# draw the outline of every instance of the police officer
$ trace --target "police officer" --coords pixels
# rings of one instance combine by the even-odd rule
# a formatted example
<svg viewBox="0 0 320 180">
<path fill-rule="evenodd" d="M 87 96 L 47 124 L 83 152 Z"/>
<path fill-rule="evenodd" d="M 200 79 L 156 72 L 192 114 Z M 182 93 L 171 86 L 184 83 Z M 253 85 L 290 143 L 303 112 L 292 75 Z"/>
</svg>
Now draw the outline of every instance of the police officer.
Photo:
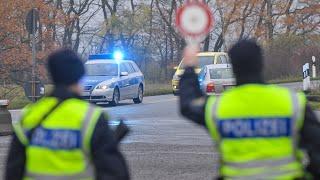
<svg viewBox="0 0 320 180">
<path fill-rule="evenodd" d="M 125 161 L 118 149 L 118 144 L 112 131 L 107 124 L 107 116 L 103 113 L 101 109 L 80 99 L 81 88 L 78 82 L 82 78 L 85 73 L 84 66 L 77 54 L 70 50 L 64 49 L 55 52 L 48 57 L 48 68 L 55 86 L 53 93 L 49 96 L 41 99 L 34 104 L 27 106 L 23 111 L 22 119 L 14 124 L 14 134 L 7 161 L 5 179 L 11 180 L 27 178 L 28 179 L 114 179 L 121 180 L 129 179 L 129 172 Z"/>
<path fill-rule="evenodd" d="M 216 143 L 221 154 L 219 171 L 220 179 L 302 179 L 311 174 L 314 178 L 320 178 L 320 124 L 310 107 L 307 104 L 306 97 L 301 93 L 296 93 L 285 88 L 274 85 L 268 85 L 264 82 L 262 73 L 263 69 L 263 62 L 262 49 L 257 45 L 255 41 L 247 40 L 242 40 L 234 45 L 229 52 L 233 69 L 237 84 L 235 88 L 226 91 L 220 96 L 205 97 L 202 93 L 199 87 L 199 83 L 193 67 L 197 65 L 196 58 L 197 48 L 191 47 L 187 47 L 185 51 L 185 63 L 187 67 L 180 81 L 180 107 L 181 112 L 184 116 L 201 125 L 205 126 Z M 307 163 L 307 171 L 305 171 L 303 162 Z"/>
</svg>

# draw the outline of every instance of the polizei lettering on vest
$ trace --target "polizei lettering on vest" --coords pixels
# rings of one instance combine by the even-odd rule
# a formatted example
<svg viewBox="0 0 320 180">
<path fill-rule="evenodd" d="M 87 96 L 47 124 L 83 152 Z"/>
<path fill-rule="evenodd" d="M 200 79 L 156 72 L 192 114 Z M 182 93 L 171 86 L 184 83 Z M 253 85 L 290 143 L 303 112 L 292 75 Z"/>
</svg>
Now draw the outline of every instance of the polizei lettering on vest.
<svg viewBox="0 0 320 180">
<path fill-rule="evenodd" d="M 229 138 L 234 138 L 257 137 L 273 137 L 290 136 L 291 134 L 291 119 L 289 118 L 252 118 L 248 119 L 232 119 L 218 120 L 218 123 L 219 131 L 222 137 Z"/>
<path fill-rule="evenodd" d="M 38 127 L 32 137 L 31 144 L 31 145 L 36 146 L 45 147 L 51 149 L 76 149 L 81 147 L 81 135 L 80 131 L 74 130 L 70 130 L 62 129 L 64 130 L 50 129 L 46 129 L 42 127 Z"/>
</svg>

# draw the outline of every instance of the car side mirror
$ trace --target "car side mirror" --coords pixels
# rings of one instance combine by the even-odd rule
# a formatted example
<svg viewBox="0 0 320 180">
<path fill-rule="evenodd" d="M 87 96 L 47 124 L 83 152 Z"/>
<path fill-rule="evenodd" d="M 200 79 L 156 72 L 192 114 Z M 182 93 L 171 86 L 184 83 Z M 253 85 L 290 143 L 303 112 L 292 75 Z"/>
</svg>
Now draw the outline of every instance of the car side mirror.
<svg viewBox="0 0 320 180">
<path fill-rule="evenodd" d="M 129 75 L 128 72 L 122 72 L 121 71 L 120 76 L 128 76 Z"/>
<path fill-rule="evenodd" d="M 178 68 L 178 66 L 173 67 L 174 70 L 177 70 Z"/>
</svg>

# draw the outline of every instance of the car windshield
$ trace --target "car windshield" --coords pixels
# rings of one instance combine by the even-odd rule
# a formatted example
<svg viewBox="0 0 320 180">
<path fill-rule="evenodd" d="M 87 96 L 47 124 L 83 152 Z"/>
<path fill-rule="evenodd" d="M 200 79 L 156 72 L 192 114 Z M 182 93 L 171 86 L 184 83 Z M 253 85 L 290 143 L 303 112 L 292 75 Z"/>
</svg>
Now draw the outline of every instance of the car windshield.
<svg viewBox="0 0 320 180">
<path fill-rule="evenodd" d="M 214 62 L 214 56 L 200 56 L 198 57 L 199 63 L 197 68 L 202 68 L 207 65 L 213 64 Z M 182 59 L 181 69 L 184 69 L 185 67 L 184 62 L 183 64 L 183 60 Z"/>
<path fill-rule="evenodd" d="M 231 68 L 214 68 L 209 70 L 210 74 L 210 79 L 228 79 L 233 78 L 233 73 Z"/>
<path fill-rule="evenodd" d="M 86 64 L 85 66 L 87 75 L 90 76 L 117 76 L 118 74 L 118 64 L 112 63 L 99 63 L 97 64 Z"/>
</svg>

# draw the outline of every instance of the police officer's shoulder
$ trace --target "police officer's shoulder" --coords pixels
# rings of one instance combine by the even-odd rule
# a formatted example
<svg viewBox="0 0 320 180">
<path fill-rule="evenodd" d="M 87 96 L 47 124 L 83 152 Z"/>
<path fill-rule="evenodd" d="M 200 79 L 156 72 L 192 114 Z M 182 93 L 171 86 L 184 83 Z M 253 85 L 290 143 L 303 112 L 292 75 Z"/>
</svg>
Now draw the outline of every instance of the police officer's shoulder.
<svg viewBox="0 0 320 180">
<path fill-rule="evenodd" d="M 291 93 L 295 93 L 300 96 L 302 97 L 306 97 L 305 96 L 304 92 L 292 90 L 286 87 L 281 86 L 272 84 L 269 84 L 268 87 L 273 88 L 278 91 L 284 91 L 288 92 L 289 91 Z"/>
<path fill-rule="evenodd" d="M 88 102 L 84 100 L 76 98 L 72 98 L 65 100 L 62 104 L 64 108 L 71 112 L 80 112 L 88 110 L 89 107 L 94 107 L 92 108 L 97 109 L 99 108 L 92 104 L 91 104 Z"/>
<path fill-rule="evenodd" d="M 271 90 L 277 91 L 281 91 L 285 92 L 290 91 L 290 89 L 286 87 L 281 86 L 274 84 L 267 84 L 266 87 L 267 87 Z"/>
<path fill-rule="evenodd" d="M 306 96 L 304 92 L 292 90 L 286 87 L 284 87 L 277 85 L 270 85 L 268 86 L 274 88 L 275 92 L 276 90 L 278 94 L 283 93 L 288 93 L 297 95 L 300 103 L 302 104 L 300 105 L 305 105 L 307 101 L 307 100 Z"/>
<path fill-rule="evenodd" d="M 298 91 L 300 92 L 297 92 L 298 97 L 299 99 L 300 105 L 305 106 L 307 103 L 307 98 L 304 92 Z"/>
<path fill-rule="evenodd" d="M 103 108 L 102 108 L 99 106 L 88 102 L 84 100 L 78 99 L 78 102 L 82 101 L 80 102 L 87 104 L 85 105 L 90 106 L 96 110 L 94 111 L 96 111 L 102 115 L 105 120 L 108 120 L 109 118 L 108 114 L 105 112 L 104 112 Z"/>
<path fill-rule="evenodd" d="M 52 107 L 56 104 L 58 103 L 58 99 L 53 97 L 44 97 L 42 98 L 36 102 L 31 104 L 29 104 L 25 107 L 23 108 L 20 120 L 19 122 L 23 120 L 24 121 L 37 121 L 39 116 L 40 115 L 46 113 L 50 107 Z"/>
<path fill-rule="evenodd" d="M 24 107 L 22 112 L 25 113 L 26 113 L 33 110 L 33 109 L 37 109 L 43 106 L 48 106 L 56 104 L 58 101 L 58 99 L 51 97 L 44 97 L 42 98 L 36 102 L 35 103 L 31 103 Z"/>
</svg>

